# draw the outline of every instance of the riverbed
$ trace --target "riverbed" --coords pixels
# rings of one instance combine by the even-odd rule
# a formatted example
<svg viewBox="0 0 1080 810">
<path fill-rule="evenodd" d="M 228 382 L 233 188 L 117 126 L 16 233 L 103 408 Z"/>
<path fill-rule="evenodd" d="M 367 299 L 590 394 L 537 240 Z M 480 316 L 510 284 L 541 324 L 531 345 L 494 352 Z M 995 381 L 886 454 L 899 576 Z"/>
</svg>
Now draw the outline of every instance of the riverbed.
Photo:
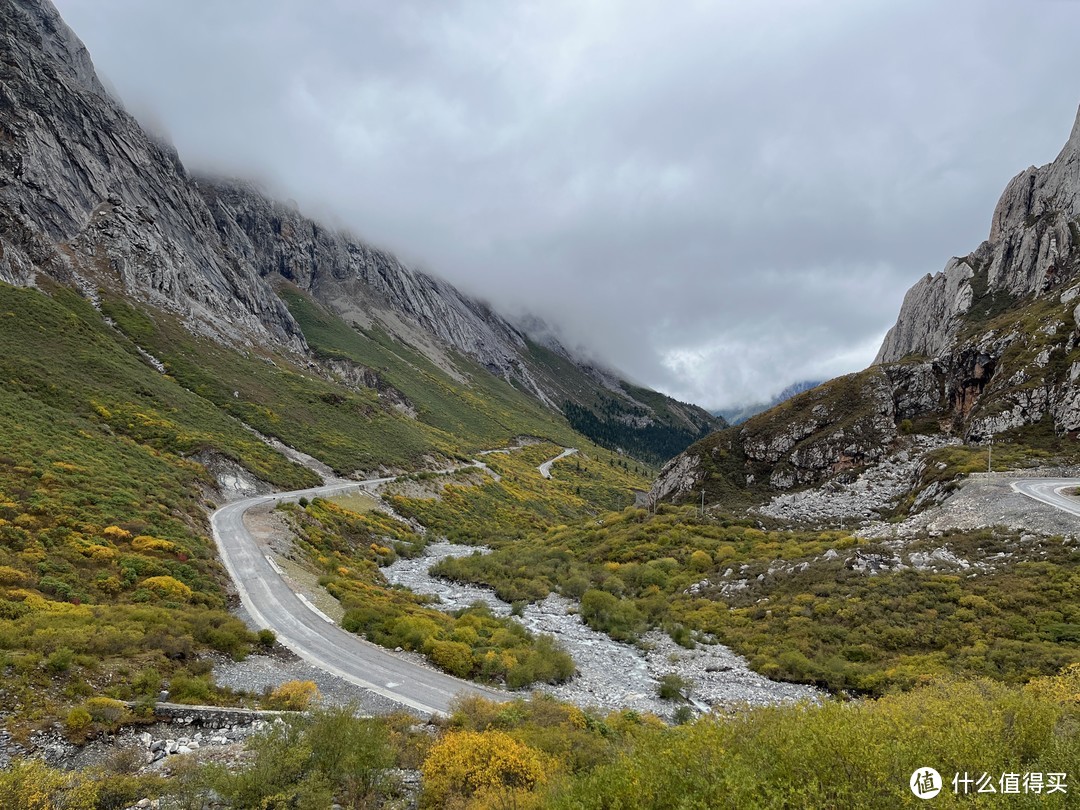
<svg viewBox="0 0 1080 810">
<path fill-rule="evenodd" d="M 669 717 L 680 704 L 659 699 L 657 693 L 659 681 L 666 674 L 675 673 L 693 685 L 689 693 L 697 710 L 746 704 L 761 705 L 820 698 L 822 693 L 810 687 L 773 681 L 751 671 L 743 658 L 720 644 L 699 644 L 691 650 L 679 646 L 661 631 L 647 632 L 638 646 L 619 642 L 586 626 L 577 614 L 577 603 L 552 593 L 542 602 L 526 605 L 518 619 L 530 632 L 551 634 L 572 656 L 579 672 L 570 682 L 559 685 L 540 685 L 537 689 L 577 705 L 611 710 L 624 708 Z M 417 592 L 437 596 L 440 610 L 453 611 L 483 601 L 495 615 L 510 616 L 512 605 L 498 598 L 490 588 L 447 581 L 430 575 L 429 568 L 442 559 L 486 552 L 482 549 L 442 541 L 429 544 L 423 557 L 399 560 L 381 570 L 390 582 Z"/>
</svg>

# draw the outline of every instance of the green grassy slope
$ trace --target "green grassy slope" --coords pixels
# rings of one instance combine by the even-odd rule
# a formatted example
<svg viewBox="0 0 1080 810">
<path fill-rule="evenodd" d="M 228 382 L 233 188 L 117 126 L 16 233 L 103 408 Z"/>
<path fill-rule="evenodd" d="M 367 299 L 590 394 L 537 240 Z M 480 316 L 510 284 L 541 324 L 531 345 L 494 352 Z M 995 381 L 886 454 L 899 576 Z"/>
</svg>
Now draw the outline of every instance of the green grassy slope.
<svg viewBox="0 0 1080 810">
<path fill-rule="evenodd" d="M 461 355 L 453 357 L 454 366 L 468 379 L 464 385 L 416 351 L 392 339 L 378 329 L 365 332 L 352 328 L 337 316 L 329 313 L 296 288 L 283 285 L 279 290 L 313 350 L 322 357 L 346 359 L 376 371 L 385 381 L 404 394 L 417 409 L 419 421 L 443 432 L 447 441 L 457 441 L 464 452 L 500 446 L 519 435 L 543 437 L 568 446 L 580 440 L 562 417 L 545 408 L 534 399 Z"/>
<path fill-rule="evenodd" d="M 92 694 L 129 698 L 149 695 L 170 679 L 177 699 L 213 700 L 216 696 L 193 653 L 208 647 L 243 656 L 255 638 L 226 611 L 225 578 L 206 530 L 201 490 L 212 483 L 203 468 L 187 456 L 208 449 L 236 458 L 252 471 L 283 487 L 310 486 L 315 476 L 268 449 L 230 418 L 153 369 L 83 301 L 66 290 L 44 293 L 0 285 L 0 436 L 0 669 L 5 683 L 4 706 L 24 718 L 47 718 Z"/>
<path fill-rule="evenodd" d="M 198 459 L 209 453 L 232 460 L 279 489 L 316 485 L 318 477 L 267 447 L 243 423 L 325 460 L 341 472 L 393 467 L 417 471 L 440 459 L 459 458 L 525 434 L 548 440 L 512 462 L 493 456 L 492 463 L 534 466 L 568 444 L 600 452 L 572 431 L 563 418 L 463 358 L 454 358 L 470 380 L 463 386 L 415 352 L 378 333 L 360 334 L 298 294 L 289 299 L 318 352 L 325 357 L 346 358 L 373 368 L 412 402 L 418 417 L 413 419 L 374 389 L 353 389 L 278 355 L 230 350 L 189 333 L 172 316 L 105 295 L 101 314 L 67 288 L 21 289 L 0 284 L 0 538 L 0 667 L 10 685 L 3 703 L 21 717 L 57 717 L 92 694 L 135 699 L 171 682 L 175 698 L 213 701 L 217 696 L 197 655 L 210 647 L 239 657 L 253 646 L 256 638 L 226 612 L 226 580 L 208 536 L 204 495 L 215 484 Z M 613 496 L 608 474 L 603 483 L 582 479 L 571 499 L 575 516 L 593 500 L 606 506 Z M 631 485 L 644 486 L 643 468 L 634 476 L 610 463 L 625 504 Z M 162 360 L 167 373 L 158 372 L 140 349 Z M 554 481 L 549 488 L 564 497 L 563 487 Z"/>
</svg>

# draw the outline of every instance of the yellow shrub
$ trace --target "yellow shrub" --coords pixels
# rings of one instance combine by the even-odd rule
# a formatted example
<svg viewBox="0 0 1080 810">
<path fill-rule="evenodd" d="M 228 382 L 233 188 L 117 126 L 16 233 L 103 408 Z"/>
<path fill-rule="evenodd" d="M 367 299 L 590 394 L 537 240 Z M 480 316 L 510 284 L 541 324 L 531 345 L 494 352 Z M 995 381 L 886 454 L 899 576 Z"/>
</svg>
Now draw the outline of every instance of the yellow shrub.
<svg viewBox="0 0 1080 810">
<path fill-rule="evenodd" d="M 168 541 L 151 536 L 143 535 L 135 537 L 131 542 L 132 548 L 137 551 L 170 551 L 174 549 L 174 544 Z"/>
<path fill-rule="evenodd" d="M 698 549 L 693 552 L 690 557 L 689 564 L 692 569 L 699 572 L 703 572 L 709 569 L 712 565 L 713 560 L 710 554 L 702 550 Z"/>
<path fill-rule="evenodd" d="M 15 601 L 21 601 L 28 607 L 33 610 L 42 610 L 47 608 L 49 603 L 47 599 L 35 592 L 19 588 L 6 591 L 5 598 Z"/>
<path fill-rule="evenodd" d="M 122 540 L 126 540 L 131 538 L 131 533 L 115 525 L 110 525 L 103 530 L 102 535 L 115 541 Z"/>
<path fill-rule="evenodd" d="M 471 647 L 463 642 L 453 641 L 431 641 L 428 646 L 428 653 L 431 659 L 437 666 L 455 676 L 464 678 L 468 676 L 472 670 L 474 665 Z"/>
<path fill-rule="evenodd" d="M 28 575 L 22 571 L 8 566 L 0 566 L 0 585 L 7 586 L 25 585 L 29 579 Z"/>
<path fill-rule="evenodd" d="M 92 722 L 92 716 L 86 708 L 82 707 L 73 707 L 66 716 L 65 725 L 68 731 L 72 733 L 77 733 L 85 731 Z"/>
<path fill-rule="evenodd" d="M 119 553 L 116 549 L 98 544 L 93 544 L 79 549 L 80 553 L 97 561 L 108 561 L 117 558 Z"/>
<path fill-rule="evenodd" d="M 94 810 L 98 800 L 98 790 L 91 778 L 78 773 L 54 769 L 36 760 L 16 760 L 7 769 L 0 771 L 0 807 L 27 810 Z"/>
<path fill-rule="evenodd" d="M 533 789 L 545 781 L 550 771 L 550 762 L 543 754 L 501 731 L 474 732 L 460 731 L 449 733 L 433 746 L 422 767 L 424 782 L 424 805 L 428 807 L 445 807 L 453 802 L 484 796 L 526 798 Z"/>
<path fill-rule="evenodd" d="M 307 709 L 311 702 L 319 696 L 319 692 L 315 683 L 311 681 L 292 680 L 284 683 L 272 691 L 267 701 L 269 708 L 273 709 L 291 711 L 303 711 Z"/>
<path fill-rule="evenodd" d="M 1075 663 L 1065 667 L 1055 676 L 1036 678 L 1027 685 L 1026 690 L 1038 696 L 1062 703 L 1080 704 L 1080 663 Z"/>
<path fill-rule="evenodd" d="M 141 585 L 166 597 L 187 600 L 192 596 L 192 589 L 185 584 L 168 575 L 150 577 L 142 581 Z"/>
<path fill-rule="evenodd" d="M 127 707 L 121 701 L 106 697 L 99 696 L 90 698 L 84 703 L 84 709 L 93 721 L 108 725 L 113 725 L 123 720 L 127 714 Z"/>
</svg>

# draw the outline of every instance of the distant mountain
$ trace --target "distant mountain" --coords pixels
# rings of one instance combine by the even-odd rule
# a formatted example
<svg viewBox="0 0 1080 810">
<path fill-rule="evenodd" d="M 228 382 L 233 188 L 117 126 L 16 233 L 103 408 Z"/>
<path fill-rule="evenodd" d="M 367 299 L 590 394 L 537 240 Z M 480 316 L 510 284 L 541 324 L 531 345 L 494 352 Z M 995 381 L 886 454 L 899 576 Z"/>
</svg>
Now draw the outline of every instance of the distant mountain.
<svg viewBox="0 0 1080 810">
<path fill-rule="evenodd" d="M 1005 464 L 1072 464 L 1080 462 L 1080 253 L 1080 113 L 1067 142 L 1053 162 L 1041 167 L 1029 167 L 1010 181 L 995 208 L 988 239 L 967 256 L 950 258 L 943 271 L 920 279 L 906 295 L 898 317 L 870 369 L 830 381 L 696 444 L 667 465 L 654 487 L 654 496 L 676 498 L 705 487 L 720 496 L 755 491 L 762 497 L 771 492 L 820 483 L 834 475 L 872 465 L 900 447 L 906 435 L 953 437 L 971 446 L 992 438 L 1008 447 Z M 923 487 L 933 477 L 958 475 L 976 468 L 984 451 L 967 450 L 937 455 L 924 465 Z"/>
<path fill-rule="evenodd" d="M 465 295 L 446 282 L 409 267 L 389 253 L 309 219 L 291 206 L 270 199 L 250 184 L 191 176 L 174 150 L 147 133 L 100 84 L 87 51 L 47 0 L 8 0 L 0 12 L 0 282 L 42 288 L 53 282 L 76 289 L 94 303 L 113 295 L 179 319 L 188 331 L 240 351 L 277 352 L 333 374 L 294 313 L 280 291 L 286 289 L 311 300 L 369 341 L 385 340 L 419 356 L 466 388 L 479 368 L 514 386 L 597 441 L 653 462 L 662 460 L 724 424 L 704 410 L 631 385 L 616 372 L 581 360 L 550 337 L 536 340 L 482 302 Z M 350 371 L 353 380 L 374 379 L 380 368 L 360 368 Z"/>
<path fill-rule="evenodd" d="M 736 425 L 742 423 L 752 416 L 767 410 L 785 401 L 798 394 L 820 385 L 822 381 L 803 381 L 790 384 L 768 402 L 760 402 L 736 408 L 732 408 L 713 411 L 713 415 L 720 417 L 731 425 Z"/>
</svg>

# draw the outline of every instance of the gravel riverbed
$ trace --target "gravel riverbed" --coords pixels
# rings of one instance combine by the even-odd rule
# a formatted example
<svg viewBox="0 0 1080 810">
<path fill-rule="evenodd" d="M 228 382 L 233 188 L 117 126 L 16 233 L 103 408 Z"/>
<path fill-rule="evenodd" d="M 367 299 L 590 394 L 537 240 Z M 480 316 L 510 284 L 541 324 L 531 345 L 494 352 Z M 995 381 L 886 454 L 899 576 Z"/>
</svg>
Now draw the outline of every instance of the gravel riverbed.
<svg viewBox="0 0 1080 810">
<path fill-rule="evenodd" d="M 810 687 L 772 681 L 749 670 L 745 660 L 722 645 L 698 645 L 692 651 L 679 646 L 666 635 L 655 630 L 645 635 L 641 647 L 617 642 L 585 625 L 577 614 L 575 602 L 553 594 L 540 603 L 527 605 L 518 620 L 532 632 L 552 634 L 568 651 L 577 665 L 578 674 L 568 683 L 555 686 L 543 685 L 538 689 L 581 706 L 594 706 L 606 709 L 627 708 L 669 717 L 678 704 L 657 698 L 659 679 L 672 672 L 692 683 L 691 696 L 699 708 L 748 704 L 759 705 L 818 698 L 821 693 Z M 475 554 L 479 549 L 446 542 L 429 543 L 425 555 L 414 559 L 401 559 L 381 570 L 389 581 L 417 592 L 439 596 L 441 609 L 450 611 L 469 606 L 479 601 L 487 604 L 496 615 L 510 616 L 512 605 L 499 599 L 491 589 L 431 577 L 429 568 L 443 558 Z"/>
</svg>

